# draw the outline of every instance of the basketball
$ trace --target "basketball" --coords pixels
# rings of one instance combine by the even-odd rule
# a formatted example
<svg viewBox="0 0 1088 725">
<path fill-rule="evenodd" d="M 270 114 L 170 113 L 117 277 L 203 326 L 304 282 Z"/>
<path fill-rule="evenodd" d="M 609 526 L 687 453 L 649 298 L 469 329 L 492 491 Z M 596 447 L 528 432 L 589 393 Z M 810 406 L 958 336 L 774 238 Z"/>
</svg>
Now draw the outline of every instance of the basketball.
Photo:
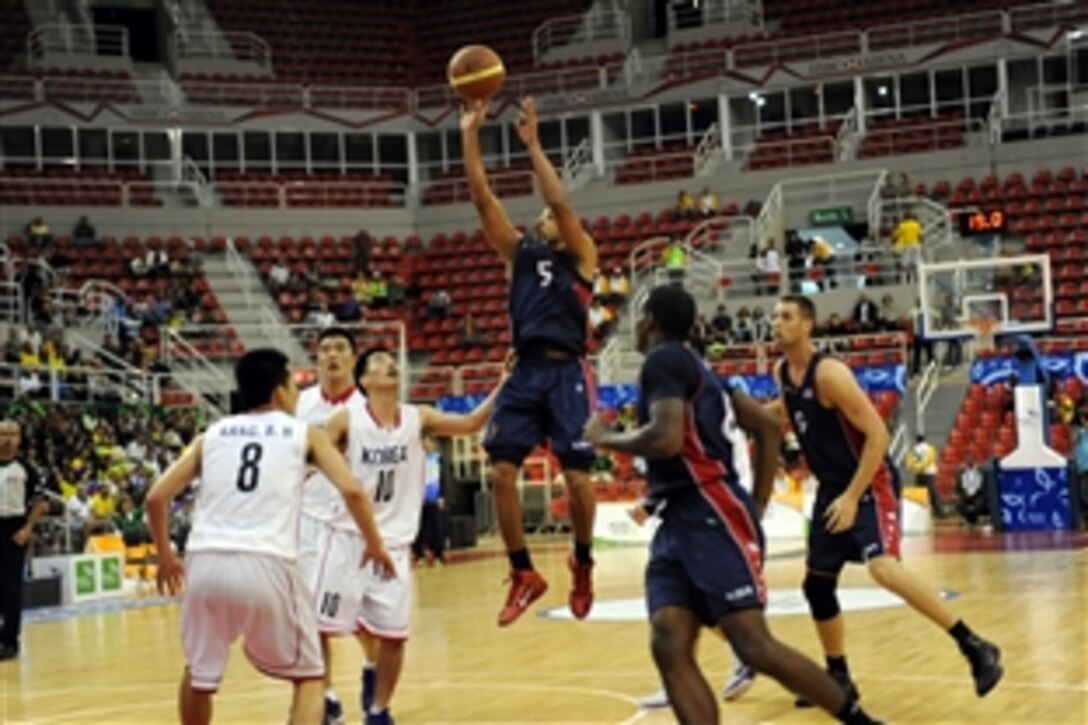
<svg viewBox="0 0 1088 725">
<path fill-rule="evenodd" d="M 502 87 L 506 74 L 505 67 L 499 55 L 489 47 L 481 45 L 468 45 L 457 51 L 449 61 L 447 74 L 450 85 L 466 101 L 487 100 L 494 96 Z"/>
</svg>

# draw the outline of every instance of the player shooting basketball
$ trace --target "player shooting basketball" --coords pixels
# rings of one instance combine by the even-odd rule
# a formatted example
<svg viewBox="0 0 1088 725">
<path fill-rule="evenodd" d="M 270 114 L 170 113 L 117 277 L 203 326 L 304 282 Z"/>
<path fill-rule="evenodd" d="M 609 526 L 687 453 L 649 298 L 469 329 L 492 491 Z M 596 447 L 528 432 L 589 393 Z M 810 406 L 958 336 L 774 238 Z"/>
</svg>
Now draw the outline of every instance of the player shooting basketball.
<svg viewBox="0 0 1088 725">
<path fill-rule="evenodd" d="M 569 490 L 575 546 L 568 563 L 574 578 L 568 605 L 578 619 L 586 617 L 593 603 L 591 542 L 596 504 L 588 473 L 595 454 L 581 432 L 596 402 L 593 372 L 585 360 L 588 328 L 587 317 L 598 253 L 594 240 L 586 233 L 555 170 L 538 140 L 536 107 L 533 99 L 524 99 L 516 130 L 526 147 L 546 206 L 531 234 L 521 235 L 488 185 L 478 135 L 488 110 L 488 101 L 479 100 L 469 103 L 461 118 L 464 163 L 472 197 L 488 240 L 510 270 L 509 314 L 519 363 L 501 392 L 483 443 L 492 464 L 490 473 L 500 527 L 513 571 L 507 600 L 498 620 L 501 627 L 512 623 L 547 590 L 547 582 L 534 569 L 524 540 L 521 504 L 517 487 L 518 470 L 529 452 L 547 439 L 561 464 Z"/>
</svg>

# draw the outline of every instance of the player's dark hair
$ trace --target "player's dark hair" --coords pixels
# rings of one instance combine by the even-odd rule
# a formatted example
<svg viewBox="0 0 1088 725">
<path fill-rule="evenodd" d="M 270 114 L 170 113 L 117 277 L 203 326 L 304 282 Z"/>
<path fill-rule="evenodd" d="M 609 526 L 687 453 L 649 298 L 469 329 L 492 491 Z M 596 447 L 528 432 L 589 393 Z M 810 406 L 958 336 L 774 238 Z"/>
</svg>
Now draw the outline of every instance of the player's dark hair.
<svg viewBox="0 0 1088 725">
<path fill-rule="evenodd" d="M 356 345 L 354 337 L 350 331 L 345 328 L 337 326 L 330 326 L 322 330 L 318 337 L 317 341 L 319 346 L 326 339 L 336 337 L 342 338 L 347 341 L 350 350 L 354 354 L 356 349 Z"/>
<path fill-rule="evenodd" d="M 355 383 L 358 390 L 365 396 L 367 392 L 361 382 L 361 378 L 366 372 L 371 357 L 378 354 L 394 354 L 388 348 L 381 346 L 376 346 L 366 350 L 357 358 L 353 373 Z"/>
<path fill-rule="evenodd" d="M 271 348 L 261 348 L 248 351 L 236 363 L 234 373 L 242 410 L 250 410 L 269 404 L 275 389 L 287 383 L 290 375 L 289 361 L 286 355 L 279 350 Z"/>
<path fill-rule="evenodd" d="M 696 317 L 696 305 L 692 296 L 680 287 L 670 286 L 660 286 L 652 290 L 644 306 L 644 311 L 652 315 L 655 327 L 660 331 L 665 339 L 672 341 L 687 341 Z"/>
<path fill-rule="evenodd" d="M 779 301 L 783 303 L 795 304 L 800 310 L 803 317 L 811 321 L 815 321 L 817 314 L 816 307 L 810 298 L 806 296 L 797 294 L 783 295 Z"/>
</svg>

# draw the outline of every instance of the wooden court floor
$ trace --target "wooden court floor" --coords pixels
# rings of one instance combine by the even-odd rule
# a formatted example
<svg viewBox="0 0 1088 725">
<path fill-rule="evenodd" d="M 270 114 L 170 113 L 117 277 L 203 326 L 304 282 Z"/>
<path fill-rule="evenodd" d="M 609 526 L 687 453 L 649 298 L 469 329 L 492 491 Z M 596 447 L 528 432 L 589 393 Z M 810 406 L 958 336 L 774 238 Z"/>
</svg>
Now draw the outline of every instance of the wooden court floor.
<svg viewBox="0 0 1088 725">
<path fill-rule="evenodd" d="M 847 612 L 848 653 L 868 711 L 893 723 L 1088 723 L 1088 539 L 1082 536 L 1002 536 L 953 532 L 905 542 L 905 563 L 954 596 L 951 604 L 973 627 L 1002 646 L 1007 672 L 1004 682 L 985 700 L 975 698 L 966 666 L 950 638 L 901 605 Z M 598 550 L 597 600 L 600 612 L 620 611 L 619 621 L 576 622 L 539 616 L 541 611 L 563 606 L 568 585 L 563 546 L 555 541 L 535 543 L 536 563 L 552 584 L 540 607 L 508 630 L 497 629 L 495 618 L 504 593 L 505 561 L 501 556 L 481 556 L 443 568 L 416 570 L 417 601 L 404 675 L 393 708 L 398 723 L 674 722 L 668 711 L 639 711 L 635 700 L 659 686 L 647 647 L 647 625 L 637 610 L 645 552 L 641 547 Z M 88 614 L 55 621 L 29 622 L 24 629 L 24 653 L 18 661 L 0 664 L 0 722 L 154 723 L 175 721 L 175 687 L 182 666 L 178 606 L 170 604 L 117 612 Z M 218 723 L 283 723 L 287 708 L 288 686 L 259 676 L 236 650 L 215 706 Z M 812 656 L 819 649 L 799 591 L 802 567 L 798 543 L 774 545 L 767 571 L 772 593 L 785 612 L 770 618 L 773 633 Z M 739 702 L 722 705 L 723 722 L 830 722 L 821 712 L 793 709 L 793 697 L 763 678 Z M 359 648 L 352 640 L 339 640 L 335 646 L 337 687 L 348 708 L 348 722 L 360 723 L 358 695 Z M 700 659 L 717 691 L 726 679 L 729 658 L 721 642 L 707 635 L 700 644 Z M 854 568 L 842 580 L 851 600 L 872 586 L 863 570 Z"/>
</svg>

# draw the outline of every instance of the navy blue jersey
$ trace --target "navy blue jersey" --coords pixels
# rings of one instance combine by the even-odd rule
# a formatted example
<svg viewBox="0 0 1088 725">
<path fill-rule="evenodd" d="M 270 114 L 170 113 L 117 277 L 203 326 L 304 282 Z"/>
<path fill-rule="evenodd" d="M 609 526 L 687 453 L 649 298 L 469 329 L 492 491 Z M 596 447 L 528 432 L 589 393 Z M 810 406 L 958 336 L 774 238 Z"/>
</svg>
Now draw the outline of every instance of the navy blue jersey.
<svg viewBox="0 0 1088 725">
<path fill-rule="evenodd" d="M 835 492 L 847 489 L 856 472 L 866 437 L 835 408 L 828 408 L 820 404 L 816 388 L 816 372 L 819 362 L 828 356 L 816 351 L 811 360 L 800 385 L 794 385 L 789 374 L 788 361 L 784 360 L 779 369 L 779 386 L 793 427 L 809 467 L 819 482 L 821 491 Z"/>
<path fill-rule="evenodd" d="M 647 466 L 651 500 L 667 499 L 699 489 L 720 489 L 722 482 L 749 507 L 752 485 L 752 471 L 745 433 L 740 430 L 726 389 L 701 358 L 693 350 L 679 343 L 665 343 L 651 349 L 641 369 L 638 418 L 641 425 L 649 422 L 651 405 L 658 400 L 676 398 L 685 401 L 684 442 L 680 455 L 668 458 L 648 459 Z"/>
<path fill-rule="evenodd" d="M 527 236 L 519 240 L 513 263 L 512 278 L 509 290 L 509 312 L 515 349 L 523 356 L 545 349 L 558 349 L 579 357 L 585 355 L 588 335 L 588 309 L 592 296 L 592 284 L 579 276 L 573 256 L 568 252 L 555 249 L 546 242 Z"/>
</svg>

